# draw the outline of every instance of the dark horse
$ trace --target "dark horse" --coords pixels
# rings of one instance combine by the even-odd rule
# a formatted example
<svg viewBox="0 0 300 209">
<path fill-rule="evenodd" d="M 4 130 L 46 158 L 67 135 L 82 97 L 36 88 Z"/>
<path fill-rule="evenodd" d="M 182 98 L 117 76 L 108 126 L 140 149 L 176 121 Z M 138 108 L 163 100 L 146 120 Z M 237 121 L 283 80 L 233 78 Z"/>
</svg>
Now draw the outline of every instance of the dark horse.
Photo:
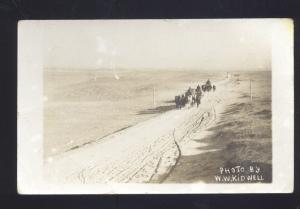
<svg viewBox="0 0 300 209">
<path fill-rule="evenodd" d="M 177 108 L 181 109 L 183 106 L 184 108 L 187 102 L 187 97 L 185 95 L 181 95 L 181 96 L 179 95 L 177 96 L 175 96 L 175 100 L 176 108 Z"/>
<path fill-rule="evenodd" d="M 185 107 L 185 106 L 187 102 L 187 96 L 183 95 L 181 95 L 180 101 L 181 107 Z"/>
<path fill-rule="evenodd" d="M 176 108 L 181 108 L 180 95 L 179 96 L 175 96 L 175 100 Z"/>
<path fill-rule="evenodd" d="M 198 108 L 201 102 L 201 95 L 199 94 L 197 94 L 196 97 L 197 108 Z"/>
<path fill-rule="evenodd" d="M 202 89 L 201 91 L 201 88 L 199 84 L 196 88 L 195 92 L 197 93 L 195 94 L 200 94 L 201 97 L 202 94 L 203 87 L 204 88 L 203 86 L 205 85 L 202 85 Z"/>
<path fill-rule="evenodd" d="M 202 85 L 201 87 L 204 92 L 207 92 L 205 91 L 210 92 L 212 88 L 212 86 L 210 80 L 208 79 L 206 83 L 207 84 Z"/>
<path fill-rule="evenodd" d="M 196 92 L 202 91 L 201 90 L 201 88 L 199 84 L 198 84 L 196 88 Z"/>
</svg>

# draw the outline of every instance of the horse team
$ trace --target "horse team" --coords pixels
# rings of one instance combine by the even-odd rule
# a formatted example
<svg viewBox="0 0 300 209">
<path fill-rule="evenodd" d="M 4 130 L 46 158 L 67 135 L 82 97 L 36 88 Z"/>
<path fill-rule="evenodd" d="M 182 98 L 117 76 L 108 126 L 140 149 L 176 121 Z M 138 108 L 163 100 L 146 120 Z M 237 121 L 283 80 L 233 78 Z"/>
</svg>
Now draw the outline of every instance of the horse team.
<svg viewBox="0 0 300 209">
<path fill-rule="evenodd" d="M 197 104 L 197 109 L 201 103 L 201 99 L 203 95 L 203 92 L 210 92 L 212 89 L 214 93 L 215 89 L 216 91 L 216 86 L 211 84 L 210 80 L 208 79 L 206 83 L 200 87 L 199 83 L 195 89 L 194 89 L 190 87 L 189 88 L 184 94 L 175 96 L 175 100 L 176 108 L 179 109 L 180 109 L 187 106 L 189 108 Z"/>
</svg>

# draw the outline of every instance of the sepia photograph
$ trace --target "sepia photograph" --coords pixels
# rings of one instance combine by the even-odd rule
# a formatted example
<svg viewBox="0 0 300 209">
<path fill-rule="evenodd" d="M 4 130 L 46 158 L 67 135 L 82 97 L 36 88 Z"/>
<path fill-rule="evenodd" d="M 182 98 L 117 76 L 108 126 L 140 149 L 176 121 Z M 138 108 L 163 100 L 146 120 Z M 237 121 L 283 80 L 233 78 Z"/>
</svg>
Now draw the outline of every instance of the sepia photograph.
<svg viewBox="0 0 300 209">
<path fill-rule="evenodd" d="M 18 81 L 18 191 L 25 194 L 111 193 L 236 193 L 293 192 L 293 114 L 293 22 L 289 19 L 202 19 L 195 20 L 179 19 L 170 20 L 159 20 L 23 21 L 19 22 Z"/>
</svg>

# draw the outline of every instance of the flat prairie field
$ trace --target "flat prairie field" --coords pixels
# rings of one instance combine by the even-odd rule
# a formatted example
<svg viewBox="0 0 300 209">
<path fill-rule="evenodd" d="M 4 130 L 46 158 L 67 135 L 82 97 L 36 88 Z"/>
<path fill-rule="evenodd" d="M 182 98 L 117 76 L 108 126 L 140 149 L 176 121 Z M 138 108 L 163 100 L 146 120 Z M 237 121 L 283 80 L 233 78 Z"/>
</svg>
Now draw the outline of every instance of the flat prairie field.
<svg viewBox="0 0 300 209">
<path fill-rule="evenodd" d="M 86 70 L 78 71 L 44 71 L 44 96 L 46 101 L 44 103 L 44 156 L 51 156 L 82 145 L 101 138 L 122 129 L 136 124 L 160 113 L 174 108 L 173 100 L 175 95 L 184 93 L 190 84 L 194 82 L 203 81 L 214 74 L 185 71 L 149 71 L 145 72 L 135 71 L 117 72 L 118 80 L 113 72 L 107 72 Z M 221 76 L 226 77 L 225 72 Z M 214 77 L 219 78 L 215 74 Z"/>
<path fill-rule="evenodd" d="M 188 70 L 176 71 L 167 70 L 121 71 L 71 70 L 56 70 L 46 69 L 44 75 L 44 157 L 53 156 L 98 140 L 106 136 L 139 123 L 175 108 L 174 99 L 175 95 L 183 94 L 190 86 L 195 88 L 197 84 L 203 84 L 208 78 L 213 83 L 226 78 L 226 72 L 205 72 Z M 223 132 L 210 141 L 212 146 L 224 147 L 231 153 L 233 149 L 243 147 L 243 143 L 258 149 L 262 149 L 263 154 L 259 156 L 265 162 L 271 163 L 271 71 L 258 72 L 231 72 L 232 84 L 228 86 L 228 99 L 222 101 L 225 111 L 220 117 L 224 124 L 219 124 L 213 133 Z M 250 77 L 253 81 L 252 85 L 253 101 L 249 100 L 250 94 L 249 85 Z M 180 173 L 174 173 L 174 176 L 170 176 L 167 181 L 180 177 Z M 237 150 L 236 155 L 240 155 L 242 160 L 246 158 L 241 150 Z M 234 158 L 233 154 L 225 153 L 230 158 Z M 185 181 L 194 181 L 192 176 Z M 222 87 L 217 87 L 217 91 L 222 91 Z"/>
</svg>

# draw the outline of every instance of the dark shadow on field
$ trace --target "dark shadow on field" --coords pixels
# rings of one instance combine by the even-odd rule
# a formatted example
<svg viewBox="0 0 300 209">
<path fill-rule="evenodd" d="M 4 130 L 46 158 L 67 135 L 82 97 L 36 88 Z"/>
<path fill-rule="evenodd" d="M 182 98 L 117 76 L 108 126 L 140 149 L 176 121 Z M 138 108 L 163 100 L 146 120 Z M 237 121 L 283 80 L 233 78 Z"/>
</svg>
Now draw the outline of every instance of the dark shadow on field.
<svg viewBox="0 0 300 209">
<path fill-rule="evenodd" d="M 117 130 L 113 132 L 109 133 L 105 135 L 100 138 L 87 142 L 83 143 L 79 145 L 77 145 L 66 150 L 65 152 L 72 151 L 70 150 L 75 150 L 89 144 L 91 144 L 108 136 L 122 131 L 131 127 L 133 126 L 131 125 L 124 127 Z"/>
<path fill-rule="evenodd" d="M 146 110 L 140 111 L 139 110 L 138 115 L 149 114 L 153 114 L 162 113 L 173 109 L 177 109 L 176 108 L 175 104 L 171 105 L 159 106 L 158 107 L 152 108 Z"/>
<path fill-rule="evenodd" d="M 201 154 L 191 155 L 183 155 L 179 160 L 177 165 L 172 172 L 163 183 L 192 183 L 200 181 L 207 183 L 256 183 L 260 182 L 265 183 L 272 183 L 272 153 L 271 128 L 265 125 L 270 123 L 264 120 L 263 127 L 253 125 L 250 121 L 256 121 L 258 115 L 267 114 L 267 115 L 271 114 L 267 111 L 256 110 L 255 106 L 250 103 L 237 103 L 228 106 L 226 110 L 221 114 L 219 122 L 207 130 L 210 134 L 203 138 L 199 139 L 196 138 L 191 135 L 191 137 L 196 143 L 200 143 L 198 149 Z M 241 166 L 245 168 L 245 172 L 239 174 L 244 175 L 256 174 L 254 173 L 250 173 L 250 166 L 259 167 L 260 171 L 257 175 L 262 175 L 263 180 L 259 181 L 231 182 L 218 182 L 215 180 L 215 176 L 220 174 L 220 167 L 225 167 L 230 168 L 237 166 Z"/>
<path fill-rule="evenodd" d="M 271 119 L 272 118 L 272 114 L 270 110 L 264 110 L 260 111 L 253 114 L 260 116 L 260 118 L 265 119 Z"/>
</svg>

